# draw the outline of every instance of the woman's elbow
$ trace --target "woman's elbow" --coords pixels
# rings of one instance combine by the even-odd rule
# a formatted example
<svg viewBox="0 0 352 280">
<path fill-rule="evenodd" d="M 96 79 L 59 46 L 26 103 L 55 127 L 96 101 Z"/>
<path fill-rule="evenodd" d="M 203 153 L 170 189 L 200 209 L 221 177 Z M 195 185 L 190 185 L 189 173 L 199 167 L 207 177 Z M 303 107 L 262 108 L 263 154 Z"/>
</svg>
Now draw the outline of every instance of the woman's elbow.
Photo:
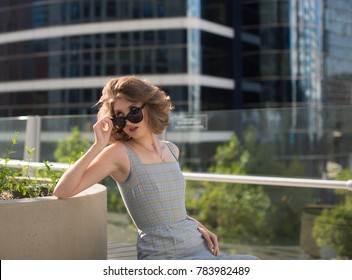
<svg viewBox="0 0 352 280">
<path fill-rule="evenodd" d="M 59 199 L 65 199 L 68 197 L 64 195 L 59 191 L 55 190 L 54 190 L 53 195 Z"/>
<path fill-rule="evenodd" d="M 59 188 L 55 188 L 53 192 L 53 195 L 60 199 L 66 199 L 70 197 L 72 195 L 70 195 L 61 189 Z"/>
</svg>

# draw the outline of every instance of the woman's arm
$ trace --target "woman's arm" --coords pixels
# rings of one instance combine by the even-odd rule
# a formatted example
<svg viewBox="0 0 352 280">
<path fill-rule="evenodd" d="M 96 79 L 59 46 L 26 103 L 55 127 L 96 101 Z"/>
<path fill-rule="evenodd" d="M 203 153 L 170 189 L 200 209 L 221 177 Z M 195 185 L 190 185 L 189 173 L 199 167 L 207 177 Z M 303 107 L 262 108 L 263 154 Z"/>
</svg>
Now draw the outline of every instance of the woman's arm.
<svg viewBox="0 0 352 280">
<path fill-rule="evenodd" d="M 95 137 L 95 142 L 85 154 L 78 160 L 63 174 L 54 190 L 54 195 L 60 198 L 64 199 L 75 195 L 96 183 L 107 176 L 112 172 L 113 166 L 112 161 L 109 161 L 109 155 L 107 146 L 112 128 L 112 124 L 110 118 L 104 118 L 99 121 L 93 126 Z"/>
</svg>

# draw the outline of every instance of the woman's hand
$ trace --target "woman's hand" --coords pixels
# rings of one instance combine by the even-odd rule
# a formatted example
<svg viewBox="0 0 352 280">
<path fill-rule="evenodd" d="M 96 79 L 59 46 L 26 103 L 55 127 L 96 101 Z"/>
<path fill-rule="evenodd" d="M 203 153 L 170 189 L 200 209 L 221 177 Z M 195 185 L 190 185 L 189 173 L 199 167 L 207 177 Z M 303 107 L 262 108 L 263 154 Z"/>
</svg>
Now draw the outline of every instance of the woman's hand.
<svg viewBox="0 0 352 280">
<path fill-rule="evenodd" d="M 94 132 L 95 136 L 95 143 L 104 147 L 109 143 L 110 136 L 113 126 L 111 119 L 109 117 L 105 117 L 95 123 L 93 127 Z"/>
<path fill-rule="evenodd" d="M 217 236 L 206 228 L 200 223 L 198 225 L 198 229 L 207 243 L 209 250 L 214 254 L 212 255 L 217 256 L 219 253 L 219 246 Z"/>
</svg>

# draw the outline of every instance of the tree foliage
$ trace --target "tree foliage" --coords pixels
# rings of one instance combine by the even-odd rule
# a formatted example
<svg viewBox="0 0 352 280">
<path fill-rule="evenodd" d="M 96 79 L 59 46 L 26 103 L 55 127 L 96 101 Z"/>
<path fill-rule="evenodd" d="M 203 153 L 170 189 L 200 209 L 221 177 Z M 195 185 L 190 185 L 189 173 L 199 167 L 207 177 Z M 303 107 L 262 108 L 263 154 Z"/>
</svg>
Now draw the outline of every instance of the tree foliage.
<svg viewBox="0 0 352 280">
<path fill-rule="evenodd" d="M 344 205 L 339 205 L 334 208 L 330 210 L 326 209 L 323 210 L 322 214 L 315 219 L 313 229 L 313 235 L 319 247 L 329 246 L 335 249 L 337 254 L 337 259 L 352 259 L 352 213 L 352 205 L 348 204 Z"/>
<path fill-rule="evenodd" d="M 241 184 L 217 183 L 204 182 L 200 185 L 193 186 L 193 190 L 189 193 L 187 203 L 189 210 L 195 214 L 207 226 L 216 231 L 219 237 L 223 240 L 234 242 L 249 243 L 259 243 L 268 242 L 271 238 L 273 233 L 271 228 L 267 226 L 269 221 L 271 201 L 269 197 L 264 191 L 262 186 L 252 186 Z M 235 135 L 228 143 L 217 148 L 215 158 L 215 163 L 208 171 L 212 173 L 231 174 L 246 174 L 251 160 L 250 152 L 246 149 L 242 147 L 237 137 Z"/>
<path fill-rule="evenodd" d="M 80 158 L 83 154 L 83 153 L 87 151 L 90 146 L 89 140 L 87 138 L 83 137 L 78 127 L 74 126 L 72 129 L 72 135 L 71 135 L 64 140 L 59 140 L 55 151 L 54 154 L 55 159 L 59 162 L 68 163 L 72 163 Z"/>
<path fill-rule="evenodd" d="M 335 193 L 341 197 L 341 203 L 332 209 L 325 209 L 322 214 L 315 219 L 312 233 L 317 245 L 322 247 L 329 246 L 335 249 L 338 259 L 352 259 L 352 196 L 350 192 L 346 190 L 336 190 Z M 337 175 L 335 179 L 340 180 L 349 180 L 352 176 L 352 169 L 347 168 Z"/>
<path fill-rule="evenodd" d="M 311 198 L 309 194 L 297 188 L 268 187 L 240 184 L 213 183 L 205 182 L 199 183 L 189 182 L 187 196 L 187 206 L 190 212 L 210 227 L 216 231 L 220 238 L 233 242 L 250 243 L 264 243 L 274 239 L 279 243 L 297 243 L 299 238 L 300 222 L 301 209 Z M 276 145 L 263 142 L 251 126 L 245 132 L 242 141 L 235 135 L 225 144 L 217 147 L 213 165 L 209 169 L 209 173 L 241 175 L 250 175 L 296 177 L 304 175 L 305 165 L 297 160 L 293 160 L 283 163 L 276 159 Z"/>
</svg>

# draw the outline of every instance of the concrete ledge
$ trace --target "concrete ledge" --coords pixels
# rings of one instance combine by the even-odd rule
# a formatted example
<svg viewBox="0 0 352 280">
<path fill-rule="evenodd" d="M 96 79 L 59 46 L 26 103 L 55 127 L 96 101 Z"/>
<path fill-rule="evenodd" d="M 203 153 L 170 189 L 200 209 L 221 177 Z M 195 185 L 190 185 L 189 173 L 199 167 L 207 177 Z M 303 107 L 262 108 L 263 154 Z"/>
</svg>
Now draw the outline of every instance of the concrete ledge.
<svg viewBox="0 0 352 280">
<path fill-rule="evenodd" d="M 73 197 L 66 200 L 60 200 L 53 196 L 47 197 L 12 200 L 0 200 L 0 259 L 4 260 L 9 259 L 59 259 L 63 260 L 80 259 L 91 259 L 95 260 L 107 258 L 107 189 L 102 185 L 96 184 L 83 192 Z"/>
</svg>

